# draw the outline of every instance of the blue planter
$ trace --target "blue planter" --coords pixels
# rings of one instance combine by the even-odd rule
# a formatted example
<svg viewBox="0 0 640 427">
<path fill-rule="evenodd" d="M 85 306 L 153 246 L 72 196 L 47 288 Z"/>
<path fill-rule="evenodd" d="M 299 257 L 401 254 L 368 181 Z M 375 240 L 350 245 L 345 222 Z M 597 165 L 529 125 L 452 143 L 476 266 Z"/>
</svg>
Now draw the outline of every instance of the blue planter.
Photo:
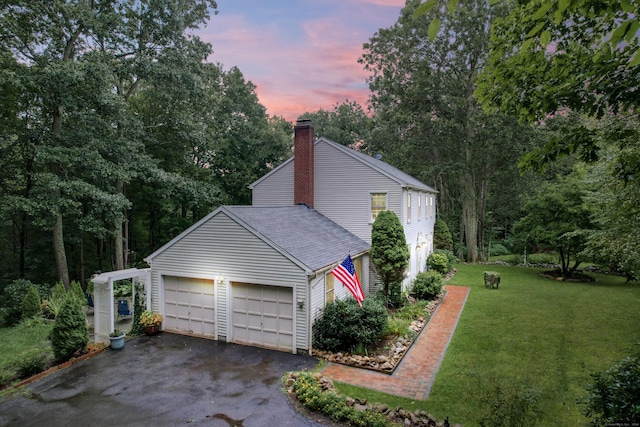
<svg viewBox="0 0 640 427">
<path fill-rule="evenodd" d="M 114 350 L 118 350 L 123 348 L 124 346 L 125 338 L 125 334 L 122 335 L 118 337 L 109 337 L 109 338 L 111 342 L 111 348 Z"/>
</svg>

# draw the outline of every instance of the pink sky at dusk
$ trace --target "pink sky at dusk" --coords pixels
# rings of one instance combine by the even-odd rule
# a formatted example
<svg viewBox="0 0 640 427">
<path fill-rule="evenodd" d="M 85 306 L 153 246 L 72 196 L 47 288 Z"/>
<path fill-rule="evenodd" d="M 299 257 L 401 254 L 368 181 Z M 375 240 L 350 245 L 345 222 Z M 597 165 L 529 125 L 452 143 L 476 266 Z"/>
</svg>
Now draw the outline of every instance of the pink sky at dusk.
<svg viewBox="0 0 640 427">
<path fill-rule="evenodd" d="M 196 33 L 204 40 L 212 44 L 214 53 L 207 60 L 221 63 L 226 71 L 236 65 L 247 80 L 257 86 L 256 92 L 260 101 L 267 109 L 267 114 L 282 116 L 290 121 L 295 121 L 299 115 L 321 109 L 329 110 L 337 103 L 342 103 L 347 99 L 359 102 L 366 109 L 366 101 L 370 92 L 366 83 L 367 74 L 358 60 L 362 54 L 362 44 L 368 41 L 378 29 L 390 27 L 395 23 L 405 0 L 217 0 L 219 14 L 212 17 L 207 26 Z"/>
</svg>

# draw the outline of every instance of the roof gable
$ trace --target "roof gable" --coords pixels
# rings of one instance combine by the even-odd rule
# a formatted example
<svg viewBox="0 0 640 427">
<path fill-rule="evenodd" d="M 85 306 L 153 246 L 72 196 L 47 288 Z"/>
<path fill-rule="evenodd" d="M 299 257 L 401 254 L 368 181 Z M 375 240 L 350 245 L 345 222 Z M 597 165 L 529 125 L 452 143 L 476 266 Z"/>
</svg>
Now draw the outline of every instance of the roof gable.
<svg viewBox="0 0 640 427">
<path fill-rule="evenodd" d="M 356 255 L 370 250 L 369 244 L 311 208 L 301 205 L 296 206 L 270 207 L 242 206 L 222 206 L 205 217 L 150 255 L 144 259 L 150 261 L 190 234 L 197 231 L 200 226 L 222 212 L 241 226 L 269 245 L 310 274 L 341 261 L 347 254 Z"/>
<path fill-rule="evenodd" d="M 329 145 L 343 154 L 347 155 L 363 164 L 388 177 L 399 184 L 402 187 L 412 188 L 426 192 L 437 193 L 436 190 L 397 168 L 381 160 L 372 157 L 366 154 L 335 142 L 324 137 L 320 137 L 314 141 L 314 147 L 320 143 L 324 143 Z M 294 155 L 262 177 L 250 184 L 248 188 L 252 189 L 261 182 L 294 160 Z"/>
</svg>

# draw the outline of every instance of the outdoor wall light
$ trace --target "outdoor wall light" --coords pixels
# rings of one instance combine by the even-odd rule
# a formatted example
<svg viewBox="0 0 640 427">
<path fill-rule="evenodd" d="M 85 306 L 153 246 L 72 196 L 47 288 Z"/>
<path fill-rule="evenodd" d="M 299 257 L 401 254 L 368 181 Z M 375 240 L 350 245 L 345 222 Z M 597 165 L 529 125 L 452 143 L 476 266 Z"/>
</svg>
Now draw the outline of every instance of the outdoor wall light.
<svg viewBox="0 0 640 427">
<path fill-rule="evenodd" d="M 297 300 L 297 305 L 299 309 L 303 309 L 304 307 L 304 305 L 305 301 L 301 299 L 299 300 Z"/>
</svg>

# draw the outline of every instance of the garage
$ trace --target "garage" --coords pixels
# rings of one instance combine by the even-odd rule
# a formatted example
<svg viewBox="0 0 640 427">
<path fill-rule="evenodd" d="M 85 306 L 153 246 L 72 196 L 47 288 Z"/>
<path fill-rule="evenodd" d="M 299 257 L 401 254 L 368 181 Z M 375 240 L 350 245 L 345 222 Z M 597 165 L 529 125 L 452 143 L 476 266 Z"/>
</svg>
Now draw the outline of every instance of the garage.
<svg viewBox="0 0 640 427">
<path fill-rule="evenodd" d="M 232 325 L 233 341 L 237 343 L 269 347 L 281 350 L 293 350 L 293 330 L 294 326 L 293 311 L 293 295 L 292 288 L 285 287 L 240 283 L 232 283 Z"/>
<path fill-rule="evenodd" d="M 165 316 L 164 323 L 164 330 L 173 332 L 200 336 L 208 338 L 216 338 L 215 331 L 215 313 L 214 280 L 168 276 L 164 276 L 164 312 Z"/>
</svg>

